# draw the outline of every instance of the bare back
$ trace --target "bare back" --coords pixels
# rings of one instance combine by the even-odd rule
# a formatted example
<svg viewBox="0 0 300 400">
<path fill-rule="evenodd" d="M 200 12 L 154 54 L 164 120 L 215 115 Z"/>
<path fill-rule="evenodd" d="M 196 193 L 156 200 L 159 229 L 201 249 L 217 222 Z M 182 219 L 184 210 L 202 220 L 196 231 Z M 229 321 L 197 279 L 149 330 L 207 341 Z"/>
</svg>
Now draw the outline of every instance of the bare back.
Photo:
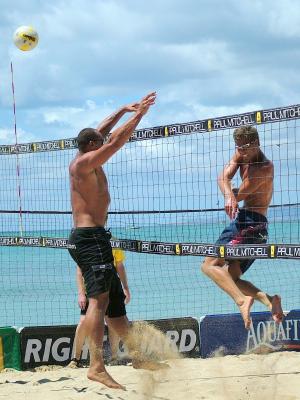
<svg viewBox="0 0 300 400">
<path fill-rule="evenodd" d="M 242 179 L 242 184 L 240 188 L 247 195 L 244 195 L 244 201 L 243 208 L 265 215 L 267 214 L 267 211 L 272 198 L 273 190 L 273 182 L 274 170 L 273 163 L 263 155 L 262 161 L 258 163 L 241 164 L 239 168 L 240 170 L 240 175 Z M 250 189 L 247 194 L 247 186 Z M 255 187 L 255 191 L 251 189 Z"/>
<path fill-rule="evenodd" d="M 82 155 L 78 154 L 71 163 L 69 168 L 70 178 L 71 201 L 74 225 L 76 227 L 83 227 L 104 226 L 110 201 L 110 197 L 108 189 L 108 183 L 102 167 L 100 166 L 95 169 L 87 171 L 80 167 L 80 163 L 77 163 Z"/>
</svg>

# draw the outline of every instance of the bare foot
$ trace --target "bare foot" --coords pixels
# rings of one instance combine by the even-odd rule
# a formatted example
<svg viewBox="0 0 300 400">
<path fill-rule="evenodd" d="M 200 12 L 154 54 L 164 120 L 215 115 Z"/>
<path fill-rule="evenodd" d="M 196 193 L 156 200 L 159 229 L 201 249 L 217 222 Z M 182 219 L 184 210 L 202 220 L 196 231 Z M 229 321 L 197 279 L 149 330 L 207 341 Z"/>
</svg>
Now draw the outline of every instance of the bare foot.
<svg viewBox="0 0 300 400">
<path fill-rule="evenodd" d="M 274 295 L 272 298 L 272 302 L 271 300 L 272 306 L 271 311 L 273 320 L 278 324 L 281 322 L 282 322 L 284 316 L 281 304 L 281 297 L 278 295 Z"/>
<path fill-rule="evenodd" d="M 160 363 L 152 361 L 140 360 L 133 360 L 132 363 L 133 368 L 138 369 L 144 369 L 152 371 L 171 368 L 170 367 L 167 363 Z"/>
<path fill-rule="evenodd" d="M 253 306 L 254 298 L 249 296 L 245 296 L 245 299 L 242 305 L 239 305 L 239 307 L 244 323 L 246 329 L 249 330 L 251 323 L 250 311 L 252 304 Z"/>
<path fill-rule="evenodd" d="M 98 372 L 94 370 L 89 369 L 88 373 L 87 374 L 88 379 L 101 383 L 109 388 L 126 390 L 126 388 L 122 385 L 116 382 L 106 371 L 102 372 Z"/>
</svg>

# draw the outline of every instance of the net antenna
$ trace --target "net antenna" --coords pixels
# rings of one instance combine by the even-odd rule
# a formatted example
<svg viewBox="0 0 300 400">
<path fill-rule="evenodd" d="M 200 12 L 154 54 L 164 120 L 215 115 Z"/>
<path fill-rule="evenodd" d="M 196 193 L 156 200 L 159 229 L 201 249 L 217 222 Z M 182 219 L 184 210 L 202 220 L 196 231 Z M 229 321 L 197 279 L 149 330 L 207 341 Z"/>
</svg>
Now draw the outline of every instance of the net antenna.
<svg viewBox="0 0 300 400">
<path fill-rule="evenodd" d="M 20 236 L 23 236 L 24 228 L 23 230 L 22 209 L 21 189 L 20 170 L 20 163 L 18 151 L 16 151 L 16 163 L 17 185 L 17 190 L 19 206 L 19 230 Z M 17 132 L 16 113 L 15 91 L 14 84 L 14 83 L 13 63 L 11 62 L 11 82 L 12 90 L 13 104 L 14 126 L 15 142 L 16 150 L 18 147 L 18 136 Z"/>
</svg>

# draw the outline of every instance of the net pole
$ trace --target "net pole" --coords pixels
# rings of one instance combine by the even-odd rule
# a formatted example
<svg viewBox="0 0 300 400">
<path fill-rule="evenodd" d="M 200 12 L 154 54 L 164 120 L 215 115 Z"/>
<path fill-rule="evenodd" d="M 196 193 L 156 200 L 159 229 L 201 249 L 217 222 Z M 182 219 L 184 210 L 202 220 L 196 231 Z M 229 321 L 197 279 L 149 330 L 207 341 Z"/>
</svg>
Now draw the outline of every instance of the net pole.
<svg viewBox="0 0 300 400">
<path fill-rule="evenodd" d="M 21 190 L 20 175 L 20 164 L 18 151 L 17 151 L 16 152 L 16 163 L 17 185 L 17 191 L 19 206 L 19 228 L 20 236 L 23 236 L 24 229 L 23 229 L 22 208 Z M 13 64 L 11 61 L 11 81 L 12 91 L 13 105 L 14 125 L 14 129 L 15 139 L 16 151 L 17 149 L 18 143 L 17 125 L 16 114 L 15 90 L 14 81 Z"/>
</svg>

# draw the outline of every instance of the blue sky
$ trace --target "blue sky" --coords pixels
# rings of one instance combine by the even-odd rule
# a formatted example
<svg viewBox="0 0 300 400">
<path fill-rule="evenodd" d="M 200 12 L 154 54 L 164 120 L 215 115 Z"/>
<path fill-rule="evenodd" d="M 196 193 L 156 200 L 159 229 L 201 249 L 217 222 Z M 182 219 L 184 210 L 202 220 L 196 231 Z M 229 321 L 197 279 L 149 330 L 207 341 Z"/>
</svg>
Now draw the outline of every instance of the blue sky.
<svg viewBox="0 0 300 400">
<path fill-rule="evenodd" d="M 158 92 L 157 103 L 139 126 L 144 127 L 177 122 L 183 122 L 259 109 L 299 103 L 299 71 L 300 3 L 295 0 L 247 0 L 243 1 L 229 0 L 169 0 L 145 2 L 133 0 L 54 0 L 50 2 L 32 0 L 28 2 L 1 0 L 0 29 L 1 34 L 0 47 L 0 144 L 14 143 L 10 67 L 10 60 L 14 66 L 19 142 L 24 142 L 76 136 L 79 130 L 87 126 L 94 126 L 105 116 L 124 103 L 134 101 L 152 89 Z M 12 42 L 12 34 L 19 25 L 33 25 L 38 31 L 40 38 L 39 46 L 31 52 L 24 53 L 15 48 Z"/>
</svg>

